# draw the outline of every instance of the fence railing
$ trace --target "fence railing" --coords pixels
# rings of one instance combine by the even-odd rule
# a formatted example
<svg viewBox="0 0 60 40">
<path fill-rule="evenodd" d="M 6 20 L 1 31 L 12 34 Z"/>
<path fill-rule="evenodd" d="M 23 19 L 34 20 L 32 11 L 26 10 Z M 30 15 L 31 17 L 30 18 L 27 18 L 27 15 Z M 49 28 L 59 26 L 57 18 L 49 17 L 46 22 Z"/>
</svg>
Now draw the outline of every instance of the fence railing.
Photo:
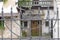
<svg viewBox="0 0 60 40">
<path fill-rule="evenodd" d="M 7 31 L 9 30 L 9 31 L 6 36 L 8 35 L 8 33 L 11 33 L 9 34 L 10 35 L 10 39 L 9 36 L 8 37 L 4 37 L 5 34 L 2 32 L 2 34 L 1 34 L 1 40 L 8 40 L 9 39 L 9 40 L 20 40 L 21 39 L 21 40 L 42 40 L 42 39 L 45 40 L 46 39 L 46 40 L 52 40 L 51 36 L 53 36 L 50 33 L 52 33 L 53 35 L 52 30 L 53 30 L 53 27 L 50 27 L 51 28 L 51 30 L 46 30 L 50 32 L 46 34 L 45 32 L 43 35 L 40 34 L 40 29 L 41 27 L 40 27 L 42 24 L 44 24 L 44 22 L 43 23 L 41 23 L 41 19 L 39 20 L 39 22 L 37 22 L 37 24 L 40 24 L 40 25 L 38 25 L 39 27 L 36 27 L 36 28 L 31 28 L 31 22 L 32 20 L 28 20 L 28 25 L 29 25 L 29 28 L 26 28 L 27 27 L 23 28 L 23 26 L 22 25 L 24 25 L 24 23 L 23 24 L 21 23 L 23 21 L 24 22 L 24 21 L 27 21 L 27 20 L 24 20 L 24 21 L 23 20 L 21 21 L 21 19 L 15 19 L 13 17 L 14 14 L 12 13 L 12 8 L 11 8 L 11 15 L 10 15 L 11 18 L 10 18 L 10 21 L 6 19 L 4 19 L 4 12 L 3 12 L 3 8 L 2 8 L 2 13 L 1 13 L 3 18 L 2 18 L 2 20 L 6 21 L 5 23 L 7 22 L 7 24 L 10 24 L 10 25 L 8 25 L 6 26 L 6 29 L 8 29 L 8 30 L 6 30 Z M 59 23 L 59 19 L 42 19 L 45 20 L 45 21 L 48 20 L 49 21 L 53 20 L 54 22 L 56 20 L 58 21 L 58 23 Z M 13 24 L 12 22 L 16 23 L 16 25 L 12 26 Z M 13 28 L 17 28 L 15 30 L 13 30 Z M 18 33 L 21 34 L 21 35 L 18 35 Z M 20 29 L 17 29 L 19 27 Z M 26 30 L 27 30 L 27 33 L 26 33 Z M 16 31 L 16 32 L 13 32 L 13 31 Z M 19 23 L 17 23 L 19 21 Z M 16 25 L 18 25 L 18 27 Z M 17 36 L 16 38 L 15 36 Z M 21 18 L 19 17 L 20 15 L 18 17 Z M 44 26 L 41 26 L 44 27 Z M 56 34 L 59 35 L 59 34 Z M 34 24 L 34 22 L 33 23 Z M 10 26 L 8 27 L 8 26 Z M 49 26 L 48 27 L 49 28 Z M 18 31 L 20 31 L 18 32 Z M 15 35 L 13 36 L 13 35 Z M 21 36 L 21 35 L 23 35 Z M 53 40 L 55 40 L 53 39 Z M 49 12 L 48 12 L 49 13 Z M 58 16 L 58 15 L 57 15 Z M 1 20 L 1 19 L 0 19 Z M 6 21 L 7 20 L 7 21 Z M 3 22 L 3 21 L 2 21 Z M 17 21 L 17 22 L 16 21 Z M 36 22 L 35 22 L 36 23 Z M 10 24 L 11 23 L 11 24 Z M 20 23 L 20 24 L 19 23 Z M 6 24 L 5 25 L 6 25 Z M 22 24 L 22 25 L 21 25 Z M 58 25 L 59 25 L 59 24 Z M 16 27 L 15 26 L 16 26 Z M 35 27 L 35 26 L 34 26 Z M 16 30 L 17 29 L 17 30 Z M 18 30 L 18 31 L 17 31 Z M 21 32 L 20 32 L 21 31 Z M 5 32 L 6 33 L 6 32 Z M 22 34 L 21 33 L 22 33 Z M 57 39 L 56 40 L 57 40 Z"/>
</svg>

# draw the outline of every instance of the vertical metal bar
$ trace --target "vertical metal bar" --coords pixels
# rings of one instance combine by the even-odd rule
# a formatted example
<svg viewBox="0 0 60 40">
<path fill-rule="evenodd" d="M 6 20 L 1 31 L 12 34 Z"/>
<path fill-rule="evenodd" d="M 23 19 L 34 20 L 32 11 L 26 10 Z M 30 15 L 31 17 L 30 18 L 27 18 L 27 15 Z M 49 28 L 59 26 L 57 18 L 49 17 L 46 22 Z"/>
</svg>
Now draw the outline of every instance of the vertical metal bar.
<svg viewBox="0 0 60 40">
<path fill-rule="evenodd" d="M 29 20 L 29 25 L 30 27 L 29 28 L 30 32 L 29 30 L 30 34 L 29 35 L 30 39 L 29 40 L 33 39 L 32 38 L 31 35 L 32 37 L 31 33 L 31 29 L 32 31 L 31 26 L 31 20 Z M 30 10 L 30 14 L 33 14 L 31 12 L 31 7 L 28 9 Z M 31 16 L 32 15 L 30 15 L 30 16 Z"/>
<path fill-rule="evenodd" d="M 40 20 L 38 21 L 39 23 L 38 22 L 39 26 L 39 40 L 41 40 L 41 37 L 40 39 L 41 35 L 40 33 L 40 29 L 41 23 L 40 25 Z M 40 7 L 38 7 L 38 14 L 40 15 Z M 42 16 L 40 16 L 40 17 L 41 17 Z"/>
<path fill-rule="evenodd" d="M 28 13 L 32 14 L 31 10 L 31 6 L 29 9 L 30 12 Z"/>
<path fill-rule="evenodd" d="M 51 38 L 53 38 L 53 18 L 51 21 Z"/>
<path fill-rule="evenodd" d="M 29 20 L 29 37 L 30 39 L 28 40 L 31 40 L 32 39 L 31 34 L 31 29 L 32 31 L 31 26 L 31 20 Z"/>
<path fill-rule="evenodd" d="M 19 21 L 20 25 L 19 28 L 20 26 L 20 35 L 19 40 L 21 40 L 22 31 L 21 28 L 21 6 L 19 5 L 19 1 L 21 0 L 18 0 L 18 4 L 19 12 L 18 11 L 19 15 L 19 19 L 20 23 Z"/>
<path fill-rule="evenodd" d="M 21 40 L 22 31 L 21 26 L 21 21 L 22 17 L 21 19 L 22 14 L 21 11 L 21 7 L 19 7 L 20 9 L 19 15 L 20 25 L 20 36 L 19 40 Z"/>
<path fill-rule="evenodd" d="M 13 17 L 12 10 L 12 6 L 11 9 L 11 40 L 12 40 L 12 25 Z"/>
<path fill-rule="evenodd" d="M 58 24 L 57 22 L 58 28 L 57 27 L 58 30 L 58 40 L 59 40 L 59 17 L 58 10 L 58 6 L 57 8 L 57 18 Z"/>
<path fill-rule="evenodd" d="M 50 21 L 52 21 L 48 19 L 50 18 L 49 11 L 49 4 L 48 6 L 48 13 L 47 17 L 49 24 L 49 33 L 50 31 Z M 49 40 L 50 40 L 50 38 L 48 39 Z M 49 36 L 51 37 L 51 35 Z"/>
<path fill-rule="evenodd" d="M 38 7 L 38 14 L 40 14 L 40 7 Z"/>
<path fill-rule="evenodd" d="M 3 6 L 2 8 L 2 20 L 1 20 L 3 24 L 4 19 L 3 12 Z M 1 29 L 2 33 L 2 40 L 3 40 L 3 31 Z M 5 24 L 1 25 L 4 26 L 4 25 Z"/>
<path fill-rule="evenodd" d="M 40 36 L 41 38 L 42 36 L 41 31 L 41 27 L 42 23 L 41 25 L 41 20 L 37 21 L 39 22 L 39 40 L 41 40 Z"/>
<path fill-rule="evenodd" d="M 49 18 L 49 7 L 48 5 L 48 10 L 47 19 L 50 19 Z M 48 20 L 48 21 L 49 21 L 50 20 Z"/>
</svg>

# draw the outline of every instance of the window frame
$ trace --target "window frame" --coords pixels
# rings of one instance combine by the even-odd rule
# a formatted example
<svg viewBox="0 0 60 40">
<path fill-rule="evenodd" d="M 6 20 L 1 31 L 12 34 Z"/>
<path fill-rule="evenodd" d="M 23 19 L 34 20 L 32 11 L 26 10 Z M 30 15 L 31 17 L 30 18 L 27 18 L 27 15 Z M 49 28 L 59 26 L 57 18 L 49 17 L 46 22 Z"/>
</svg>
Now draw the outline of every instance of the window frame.
<svg viewBox="0 0 60 40">
<path fill-rule="evenodd" d="M 48 27 L 49 25 L 49 21 L 45 21 L 45 26 Z"/>
<path fill-rule="evenodd" d="M 22 28 L 27 28 L 28 26 L 28 22 L 27 21 L 23 21 L 21 22 Z M 27 25 L 25 27 L 24 22 L 27 22 Z"/>
</svg>

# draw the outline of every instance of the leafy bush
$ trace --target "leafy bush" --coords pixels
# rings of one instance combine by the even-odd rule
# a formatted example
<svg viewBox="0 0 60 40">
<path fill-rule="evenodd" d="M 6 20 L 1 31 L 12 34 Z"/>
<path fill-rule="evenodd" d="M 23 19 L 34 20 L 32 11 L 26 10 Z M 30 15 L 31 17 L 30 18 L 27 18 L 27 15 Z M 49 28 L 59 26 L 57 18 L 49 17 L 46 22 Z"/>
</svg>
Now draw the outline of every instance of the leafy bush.
<svg viewBox="0 0 60 40">
<path fill-rule="evenodd" d="M 19 6 L 27 5 L 27 2 L 28 4 L 30 0 L 19 0 L 18 3 Z"/>
<path fill-rule="evenodd" d="M 22 31 L 22 36 L 25 37 L 27 36 L 27 33 L 24 31 Z"/>
<path fill-rule="evenodd" d="M 4 21 L 0 21 L 0 30 L 4 30 L 5 29 L 4 25 Z"/>
</svg>

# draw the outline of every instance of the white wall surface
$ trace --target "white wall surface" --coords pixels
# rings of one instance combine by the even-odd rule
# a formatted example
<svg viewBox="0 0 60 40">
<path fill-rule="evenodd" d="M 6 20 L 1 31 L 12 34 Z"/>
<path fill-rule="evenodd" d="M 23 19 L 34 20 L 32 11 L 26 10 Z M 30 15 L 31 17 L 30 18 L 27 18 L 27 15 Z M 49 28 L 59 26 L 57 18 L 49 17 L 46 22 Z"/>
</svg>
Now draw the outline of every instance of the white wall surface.
<svg viewBox="0 0 60 40">
<path fill-rule="evenodd" d="M 13 11 L 13 13 L 18 13 L 16 8 L 18 5 L 16 4 L 16 5 L 14 5 L 15 4 L 15 2 L 18 2 L 18 0 L 12 0 L 12 1 L 14 1 L 14 2 L 9 2 L 7 3 L 9 5 L 6 7 L 4 5 L 3 2 L 0 2 L 0 13 L 1 13 L 1 10 L 3 6 L 3 11 L 4 11 L 4 13 L 11 13 L 11 6 L 12 6 L 12 11 Z M 10 0 L 11 1 L 11 0 Z M 9 3 L 9 4 L 8 3 Z M 12 5 L 13 4 L 13 5 Z"/>
<path fill-rule="evenodd" d="M 56 21 L 56 23 L 53 29 L 53 38 L 60 38 L 60 21 L 58 21 Z M 54 0 L 54 14 L 55 12 L 57 16 L 57 9 L 56 9 L 58 6 L 58 15 L 60 20 L 60 0 L 56 0 L 55 2 Z M 55 22 L 54 20 L 53 25 Z M 58 23 L 58 22 L 59 22 L 59 26 Z M 56 18 L 55 17 L 55 19 L 56 19 Z M 59 29 L 59 30 L 58 31 L 58 29 Z"/>
</svg>

